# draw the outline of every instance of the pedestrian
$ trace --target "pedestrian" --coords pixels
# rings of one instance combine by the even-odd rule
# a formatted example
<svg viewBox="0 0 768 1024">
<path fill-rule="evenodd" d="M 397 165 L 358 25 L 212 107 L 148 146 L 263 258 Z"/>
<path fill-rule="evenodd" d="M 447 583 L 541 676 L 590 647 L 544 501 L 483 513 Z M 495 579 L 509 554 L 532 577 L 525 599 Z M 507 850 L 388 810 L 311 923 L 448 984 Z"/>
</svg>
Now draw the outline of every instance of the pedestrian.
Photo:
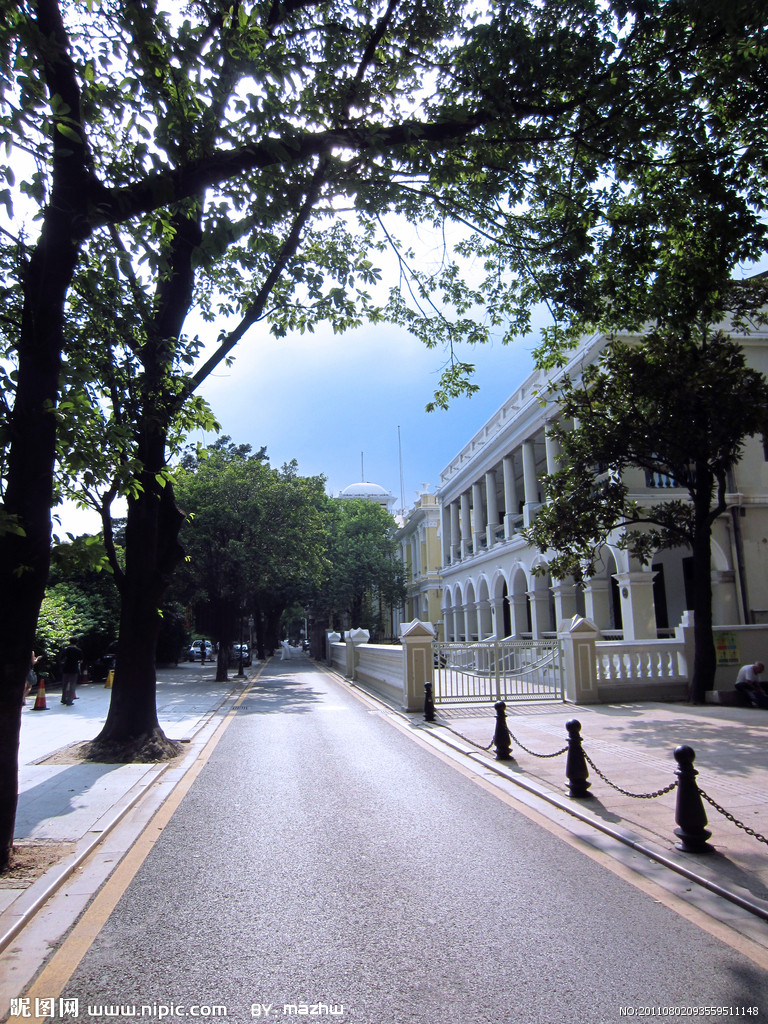
<svg viewBox="0 0 768 1024">
<path fill-rule="evenodd" d="M 768 708 L 768 694 L 760 682 L 760 675 L 764 670 L 764 664 L 760 661 L 744 666 L 739 671 L 735 685 L 736 691 L 753 707 Z"/>
<path fill-rule="evenodd" d="M 36 666 L 41 659 L 42 655 L 36 656 L 34 650 L 31 653 L 30 663 L 25 681 L 25 685 L 22 706 L 26 705 L 26 699 L 30 692 L 38 684 L 38 678 L 36 670 Z"/>
<path fill-rule="evenodd" d="M 77 645 L 75 638 L 71 638 L 69 644 L 64 650 L 62 656 L 62 671 L 63 681 L 61 702 L 70 707 L 77 698 L 76 688 L 80 675 L 83 653 Z"/>
</svg>

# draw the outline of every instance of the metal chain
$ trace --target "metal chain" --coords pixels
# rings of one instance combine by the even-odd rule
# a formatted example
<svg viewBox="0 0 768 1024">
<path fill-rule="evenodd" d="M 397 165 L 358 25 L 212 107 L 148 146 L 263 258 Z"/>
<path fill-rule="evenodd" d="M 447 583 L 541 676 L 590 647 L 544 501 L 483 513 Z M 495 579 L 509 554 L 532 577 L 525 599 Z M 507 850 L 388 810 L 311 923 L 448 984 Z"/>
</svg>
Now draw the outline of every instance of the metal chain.
<svg viewBox="0 0 768 1024">
<path fill-rule="evenodd" d="M 595 772 L 604 782 L 617 791 L 626 796 L 637 799 L 651 799 L 659 797 L 673 791 L 677 786 L 677 781 L 660 790 L 651 793 L 643 794 L 638 794 L 630 792 L 620 787 L 607 778 L 595 764 L 588 755 L 584 752 L 585 759 Z"/>
<path fill-rule="evenodd" d="M 746 834 L 752 836 L 764 844 L 768 844 L 768 838 L 736 819 L 733 814 L 727 811 L 713 800 L 708 794 L 699 787 L 697 787 L 700 794 L 710 805 L 738 828 L 742 829 Z"/>
<path fill-rule="evenodd" d="M 544 758 L 544 759 L 557 757 L 568 751 L 568 744 L 561 749 L 551 754 L 541 754 L 529 749 L 510 731 L 509 734 L 514 743 L 527 753 L 535 757 Z"/>
</svg>

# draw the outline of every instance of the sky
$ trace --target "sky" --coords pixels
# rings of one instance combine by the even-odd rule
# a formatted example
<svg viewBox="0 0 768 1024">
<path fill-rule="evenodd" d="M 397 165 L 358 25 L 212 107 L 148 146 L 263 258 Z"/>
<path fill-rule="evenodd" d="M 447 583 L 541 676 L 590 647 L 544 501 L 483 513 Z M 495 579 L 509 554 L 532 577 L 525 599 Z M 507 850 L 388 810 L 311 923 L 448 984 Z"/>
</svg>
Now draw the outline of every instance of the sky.
<svg viewBox="0 0 768 1024">
<path fill-rule="evenodd" d="M 230 436 L 236 444 L 250 444 L 256 452 L 265 445 L 270 463 L 277 468 L 295 458 L 301 476 L 325 475 L 327 491 L 332 496 L 362 479 L 381 485 L 395 496 L 394 512 L 411 509 L 422 489 L 437 490 L 442 470 L 531 373 L 538 333 L 504 347 L 500 342 L 457 350 L 457 358 L 475 364 L 478 393 L 454 400 L 447 411 L 425 412 L 448 356 L 441 349 L 430 350 L 401 328 L 380 324 L 337 335 L 329 329 L 275 340 L 264 326 L 256 325 L 234 351 L 235 361 L 231 367 L 222 366 L 200 387 L 221 426 L 221 434 Z M 101 527 L 97 517 L 68 506 L 54 511 L 58 518 L 54 533 L 97 533 Z M 200 323 L 195 329 L 213 347 L 219 326 Z M 768 268 L 768 261 L 741 270 L 744 276 Z M 196 435 L 194 439 L 211 445 L 218 435 Z M 125 514 L 115 506 L 114 515 Z"/>
<path fill-rule="evenodd" d="M 233 367 L 216 375 L 201 389 L 222 426 L 222 432 L 255 448 L 265 445 L 273 467 L 295 458 L 302 475 L 324 474 L 331 495 L 362 479 L 376 483 L 394 493 L 397 509 L 410 507 L 425 484 L 433 491 L 439 483 L 441 471 L 532 370 L 531 341 L 509 345 L 467 346 L 458 356 L 477 365 L 475 380 L 481 387 L 475 395 L 454 400 L 448 411 L 425 412 L 447 357 L 444 352 L 430 349 L 401 329 L 378 325 L 339 336 L 322 332 L 280 340 L 257 338 L 242 348 Z M 400 450 L 402 454 L 402 490 L 401 494 Z"/>
<path fill-rule="evenodd" d="M 457 356 L 476 365 L 475 381 L 481 388 L 475 395 L 454 400 L 449 409 L 426 412 L 447 357 L 443 350 L 429 349 L 401 328 L 379 324 L 335 336 L 330 329 L 276 339 L 257 326 L 236 348 L 234 365 L 217 370 L 200 389 L 221 426 L 221 434 L 230 436 L 236 444 L 249 444 L 256 450 L 266 445 L 268 460 L 276 468 L 296 458 L 301 476 L 325 475 L 327 491 L 331 496 L 362 479 L 383 486 L 395 496 L 394 511 L 411 508 L 425 484 L 433 492 L 439 484 L 441 471 L 530 373 L 536 336 L 505 346 L 498 343 L 464 348 Z M 95 516 L 67 506 L 57 510 L 61 526 L 53 532 L 97 532 L 100 525 Z M 213 444 L 217 435 L 196 435 L 195 439 Z M 401 492 L 400 450 L 402 454 L 402 488 Z"/>
</svg>

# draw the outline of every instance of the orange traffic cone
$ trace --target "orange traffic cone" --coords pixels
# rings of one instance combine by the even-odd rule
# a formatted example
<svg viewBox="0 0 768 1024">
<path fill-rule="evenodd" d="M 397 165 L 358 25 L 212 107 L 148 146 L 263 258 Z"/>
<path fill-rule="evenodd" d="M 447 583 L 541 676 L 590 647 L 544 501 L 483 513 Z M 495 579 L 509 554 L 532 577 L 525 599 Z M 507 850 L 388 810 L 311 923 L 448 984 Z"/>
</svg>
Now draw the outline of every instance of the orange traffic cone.
<svg viewBox="0 0 768 1024">
<path fill-rule="evenodd" d="M 38 684 L 38 690 L 34 705 L 32 710 L 47 710 L 45 687 L 44 681 L 41 677 Z"/>
</svg>

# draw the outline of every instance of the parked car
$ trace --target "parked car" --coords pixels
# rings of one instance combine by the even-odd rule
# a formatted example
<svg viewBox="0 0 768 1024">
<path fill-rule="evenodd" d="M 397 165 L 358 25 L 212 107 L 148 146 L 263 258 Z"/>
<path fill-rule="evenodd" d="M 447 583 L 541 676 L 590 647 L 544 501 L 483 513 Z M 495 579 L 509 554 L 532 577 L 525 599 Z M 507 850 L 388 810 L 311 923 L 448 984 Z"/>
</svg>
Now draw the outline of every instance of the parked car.
<svg viewBox="0 0 768 1024">
<path fill-rule="evenodd" d="M 214 646 L 211 641 L 198 639 L 191 643 L 188 653 L 189 661 L 200 661 L 203 644 L 205 644 L 205 660 L 214 660 L 215 654 Z"/>
<path fill-rule="evenodd" d="M 236 643 L 230 646 L 229 661 L 230 666 L 239 666 L 240 662 L 240 652 L 242 647 L 242 663 L 245 668 L 251 666 L 251 653 L 247 643 L 241 645 Z"/>
</svg>

